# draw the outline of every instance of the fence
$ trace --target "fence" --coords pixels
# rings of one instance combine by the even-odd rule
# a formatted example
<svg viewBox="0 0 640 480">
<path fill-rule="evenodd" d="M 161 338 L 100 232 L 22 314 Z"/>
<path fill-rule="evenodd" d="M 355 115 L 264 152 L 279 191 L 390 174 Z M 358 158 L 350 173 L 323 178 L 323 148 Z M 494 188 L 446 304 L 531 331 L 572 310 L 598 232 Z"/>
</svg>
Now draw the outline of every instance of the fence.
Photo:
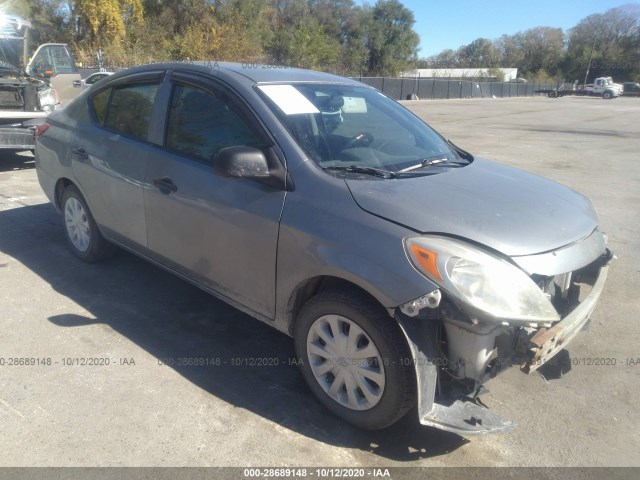
<svg viewBox="0 0 640 480">
<path fill-rule="evenodd" d="M 412 95 L 416 95 L 419 99 L 437 99 L 511 97 L 536 96 L 535 90 L 556 88 L 556 84 L 545 84 L 518 82 L 480 82 L 464 80 L 427 79 L 407 77 L 401 78 L 377 77 L 354 77 L 353 79 L 360 81 L 377 89 L 397 100 L 410 99 Z"/>
</svg>

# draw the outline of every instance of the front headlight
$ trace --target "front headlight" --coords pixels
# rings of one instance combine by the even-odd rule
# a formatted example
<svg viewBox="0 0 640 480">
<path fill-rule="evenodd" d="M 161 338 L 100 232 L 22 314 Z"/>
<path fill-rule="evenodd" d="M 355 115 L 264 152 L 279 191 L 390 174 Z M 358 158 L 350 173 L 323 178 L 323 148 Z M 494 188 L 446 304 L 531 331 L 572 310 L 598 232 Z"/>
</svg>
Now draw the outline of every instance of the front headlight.
<svg viewBox="0 0 640 480">
<path fill-rule="evenodd" d="M 559 320 L 559 316 L 549 300 L 535 283 L 519 268 L 500 258 L 461 241 L 444 237 L 430 236 L 418 236 L 405 239 L 405 248 L 408 256 L 415 268 L 453 297 L 474 310 L 486 313 L 495 318 L 507 321 L 538 322 L 551 322 Z"/>
<path fill-rule="evenodd" d="M 45 112 L 51 112 L 55 109 L 55 105 L 58 103 L 57 98 L 56 91 L 52 88 L 49 87 L 38 90 L 38 99 L 41 110 Z"/>
</svg>

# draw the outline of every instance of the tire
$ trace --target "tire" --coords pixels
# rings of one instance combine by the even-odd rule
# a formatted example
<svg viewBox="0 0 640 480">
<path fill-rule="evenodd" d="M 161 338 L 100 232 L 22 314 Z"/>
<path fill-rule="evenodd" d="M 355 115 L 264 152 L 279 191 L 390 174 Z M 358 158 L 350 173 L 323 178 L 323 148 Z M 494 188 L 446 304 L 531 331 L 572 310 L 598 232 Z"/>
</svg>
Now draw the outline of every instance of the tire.
<svg viewBox="0 0 640 480">
<path fill-rule="evenodd" d="M 74 255 L 86 262 L 93 263 L 108 259 L 115 251 L 115 246 L 107 241 L 101 234 L 89 209 L 83 197 L 77 188 L 73 184 L 64 190 L 60 202 L 63 221 L 63 230 L 69 246 Z"/>
<path fill-rule="evenodd" d="M 613 97 L 612 92 L 608 91 L 605 91 L 602 96 L 604 100 L 605 99 L 611 99 Z"/>
<path fill-rule="evenodd" d="M 548 97 L 551 98 L 556 98 L 558 96 L 558 92 L 554 90 L 548 92 Z"/>
<path fill-rule="evenodd" d="M 385 428 L 402 418 L 416 403 L 416 383 L 414 370 L 410 363 L 402 360 L 410 358 L 409 348 L 395 320 L 391 319 L 383 308 L 359 291 L 325 291 L 310 300 L 303 308 L 299 315 L 294 333 L 295 346 L 303 377 L 314 394 L 326 408 L 345 421 L 363 429 L 372 430 Z M 351 350 L 347 339 L 353 339 Z"/>
</svg>

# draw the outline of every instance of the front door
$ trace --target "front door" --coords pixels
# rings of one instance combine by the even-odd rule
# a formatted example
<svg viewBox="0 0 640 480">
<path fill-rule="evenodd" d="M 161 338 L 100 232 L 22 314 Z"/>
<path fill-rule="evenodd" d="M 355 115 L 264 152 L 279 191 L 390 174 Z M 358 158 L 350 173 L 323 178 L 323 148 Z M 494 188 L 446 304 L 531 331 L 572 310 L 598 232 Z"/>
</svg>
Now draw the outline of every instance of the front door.
<svg viewBox="0 0 640 480">
<path fill-rule="evenodd" d="M 192 83 L 184 80 L 173 80 L 163 145 L 154 149 L 150 156 L 146 178 L 145 203 L 149 249 L 157 259 L 228 299 L 232 300 L 267 318 L 274 318 L 276 255 L 279 223 L 285 197 L 285 191 L 252 180 L 223 177 L 214 171 L 214 156 L 221 148 L 242 145 L 268 149 L 268 141 L 263 132 L 251 127 L 251 120 L 228 95 L 208 84 Z"/>
</svg>

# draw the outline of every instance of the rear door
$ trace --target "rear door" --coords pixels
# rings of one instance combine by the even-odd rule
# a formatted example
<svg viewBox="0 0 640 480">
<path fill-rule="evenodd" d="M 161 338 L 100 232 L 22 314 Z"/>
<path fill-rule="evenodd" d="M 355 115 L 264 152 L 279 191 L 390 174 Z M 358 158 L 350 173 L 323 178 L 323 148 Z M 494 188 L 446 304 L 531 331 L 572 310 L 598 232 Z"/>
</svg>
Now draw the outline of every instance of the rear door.
<svg viewBox="0 0 640 480">
<path fill-rule="evenodd" d="M 71 154 L 73 171 L 92 212 L 101 229 L 109 236 L 136 249 L 147 246 L 146 227 L 143 196 L 144 182 L 151 146 L 147 140 L 154 118 L 155 99 L 160 85 L 163 72 L 152 72 L 124 78 L 110 86 L 102 88 L 89 98 L 89 105 L 94 124 L 83 128 L 75 129 L 71 141 L 72 149 Z"/>
<path fill-rule="evenodd" d="M 266 318 L 274 318 L 276 251 L 280 217 L 285 197 L 284 189 L 274 188 L 253 180 L 223 177 L 214 171 L 213 157 L 221 148 L 240 145 L 257 147 L 269 154 L 271 141 L 265 131 L 260 128 L 250 110 L 228 90 L 221 86 L 184 74 L 174 74 L 171 80 L 164 137 L 149 158 L 146 180 L 145 201 L 149 248 L 159 260 L 218 294 L 237 303 Z"/>
</svg>

